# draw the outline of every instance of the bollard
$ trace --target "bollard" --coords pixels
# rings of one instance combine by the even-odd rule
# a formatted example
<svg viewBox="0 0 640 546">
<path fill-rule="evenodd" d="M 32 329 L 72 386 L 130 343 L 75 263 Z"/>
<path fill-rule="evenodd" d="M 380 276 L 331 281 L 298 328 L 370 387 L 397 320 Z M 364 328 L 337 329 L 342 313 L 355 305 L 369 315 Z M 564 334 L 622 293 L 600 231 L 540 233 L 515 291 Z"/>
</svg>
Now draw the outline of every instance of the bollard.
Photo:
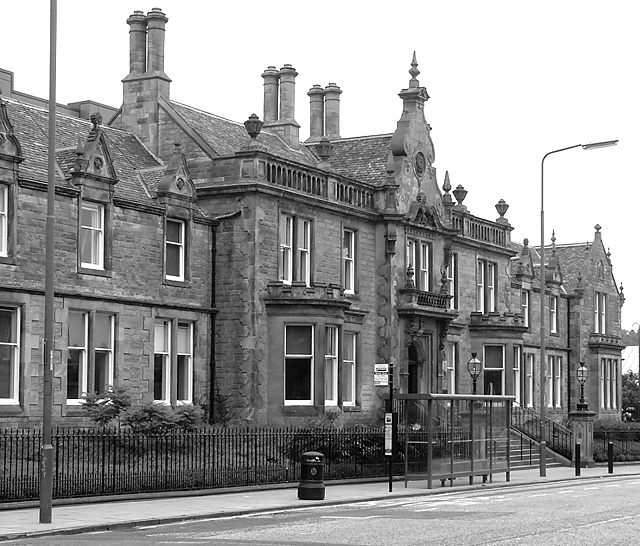
<svg viewBox="0 0 640 546">
<path fill-rule="evenodd" d="M 323 500 L 325 497 L 324 474 L 324 454 L 317 452 L 304 452 L 301 457 L 301 480 L 298 489 L 298 498 L 305 500 Z"/>
<path fill-rule="evenodd" d="M 613 474 L 613 443 L 609 441 L 608 446 L 608 472 L 609 474 Z"/>
<path fill-rule="evenodd" d="M 575 452 L 575 476 L 580 476 L 581 460 L 580 462 L 581 454 L 581 445 L 579 442 L 575 444 L 574 454 Z"/>
</svg>

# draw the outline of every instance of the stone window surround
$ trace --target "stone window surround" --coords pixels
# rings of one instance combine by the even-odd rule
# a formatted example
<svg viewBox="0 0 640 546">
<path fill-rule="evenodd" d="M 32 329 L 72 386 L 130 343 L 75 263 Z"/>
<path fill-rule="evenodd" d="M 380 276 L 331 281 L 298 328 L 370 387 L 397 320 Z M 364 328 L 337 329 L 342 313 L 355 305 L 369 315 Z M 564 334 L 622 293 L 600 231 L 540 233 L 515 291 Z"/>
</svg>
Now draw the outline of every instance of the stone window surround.
<svg viewBox="0 0 640 546">
<path fill-rule="evenodd" d="M 16 202 L 17 197 L 16 192 L 17 185 L 0 181 L 0 211 L 0 225 L 0 235 L 3 239 L 0 242 L 0 264 L 17 265 L 15 253 L 16 237 Z"/>
</svg>

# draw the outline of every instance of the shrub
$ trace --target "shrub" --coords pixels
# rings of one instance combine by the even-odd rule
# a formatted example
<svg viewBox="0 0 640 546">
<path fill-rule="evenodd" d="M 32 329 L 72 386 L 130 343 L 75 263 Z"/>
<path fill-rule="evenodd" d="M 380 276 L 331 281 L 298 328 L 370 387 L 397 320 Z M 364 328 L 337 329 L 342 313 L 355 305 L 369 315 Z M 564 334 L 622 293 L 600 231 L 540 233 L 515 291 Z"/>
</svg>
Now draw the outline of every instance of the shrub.
<svg viewBox="0 0 640 546">
<path fill-rule="evenodd" d="M 131 405 L 131 398 L 124 387 L 110 387 L 106 393 L 98 394 L 88 394 L 83 397 L 83 402 L 82 406 L 88 413 L 92 421 L 102 427 L 109 425 L 114 419 L 118 419 L 118 426 L 120 426 L 120 420 L 122 413 L 128 410 Z"/>
<path fill-rule="evenodd" d="M 133 430 L 137 432 L 153 434 L 154 433 L 162 433 L 175 428 L 178 424 L 174 410 L 170 407 L 154 403 L 147 403 L 147 404 L 129 409 L 123 416 L 123 422 Z"/>
<path fill-rule="evenodd" d="M 195 430 L 204 423 L 204 412 L 201 407 L 192 405 L 182 405 L 176 407 L 173 411 L 173 417 L 175 421 L 175 426 L 180 429 L 186 431 Z"/>
</svg>

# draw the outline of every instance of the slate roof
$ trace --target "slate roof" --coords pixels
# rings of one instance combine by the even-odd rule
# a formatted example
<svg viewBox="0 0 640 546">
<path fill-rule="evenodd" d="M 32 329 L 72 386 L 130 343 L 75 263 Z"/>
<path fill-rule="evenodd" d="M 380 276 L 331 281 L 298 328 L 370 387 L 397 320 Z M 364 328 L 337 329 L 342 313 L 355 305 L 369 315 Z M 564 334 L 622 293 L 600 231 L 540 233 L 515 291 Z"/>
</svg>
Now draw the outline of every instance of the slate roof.
<svg viewBox="0 0 640 546">
<path fill-rule="evenodd" d="M 331 141 L 334 146 L 329 162 L 338 174 L 352 179 L 377 185 L 385 184 L 387 174 L 386 173 L 390 142 L 393 134 L 364 136 Z"/>
<path fill-rule="evenodd" d="M 126 132 L 102 125 L 110 155 L 119 181 L 115 187 L 115 196 L 120 199 L 149 205 L 154 203 L 138 175 L 138 170 L 159 167 L 164 171 L 163 163 L 153 156 L 135 136 Z M 21 145 L 24 160 L 19 167 L 20 177 L 42 182 L 47 182 L 48 150 L 48 111 L 38 107 L 9 99 L 3 99 L 15 134 Z M 61 179 L 57 172 L 56 185 L 71 187 L 69 177 L 76 158 L 75 151 L 79 137 L 84 141 L 92 127 L 91 121 L 58 114 L 56 118 L 56 160 L 66 179 Z"/>
<path fill-rule="evenodd" d="M 174 109 L 189 126 L 212 147 L 215 152 L 221 156 L 232 155 L 246 147 L 250 140 L 243 123 L 235 122 L 224 118 L 171 100 L 171 105 Z M 289 147 L 279 136 L 263 130 L 256 139 L 264 145 L 265 150 L 279 157 L 300 163 L 316 166 L 316 161 L 310 151 L 303 144 L 298 148 Z"/>
<path fill-rule="evenodd" d="M 581 244 L 556 245 L 556 254 L 558 258 L 563 277 L 563 283 L 568 292 L 574 291 L 578 286 L 578 278 L 584 267 L 584 261 L 589 255 L 588 251 L 591 247 L 591 243 L 579 243 Z M 552 253 L 552 247 L 545 247 L 545 251 L 549 257 Z"/>
</svg>

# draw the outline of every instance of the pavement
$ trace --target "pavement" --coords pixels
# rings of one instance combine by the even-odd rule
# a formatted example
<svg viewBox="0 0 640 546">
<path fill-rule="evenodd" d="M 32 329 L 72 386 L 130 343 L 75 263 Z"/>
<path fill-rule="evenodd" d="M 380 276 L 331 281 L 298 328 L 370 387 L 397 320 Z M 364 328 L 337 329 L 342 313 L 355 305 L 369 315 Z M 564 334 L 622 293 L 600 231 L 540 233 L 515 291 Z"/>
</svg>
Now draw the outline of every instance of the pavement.
<svg viewBox="0 0 640 546">
<path fill-rule="evenodd" d="M 157 494 L 125 500 L 121 498 L 75 499 L 61 503 L 54 501 L 51 523 L 40 523 L 39 506 L 0 510 L 0 542 L 16 539 L 102 531 L 118 528 L 153 525 L 196 519 L 229 517 L 247 514 L 323 505 L 334 505 L 363 501 L 457 492 L 466 492 L 485 488 L 499 488 L 599 478 L 608 479 L 614 477 L 640 475 L 640 465 L 617 463 L 610 475 L 607 465 L 581 469 L 580 476 L 576 476 L 574 467 L 547 467 L 545 477 L 540 477 L 538 467 L 512 471 L 508 483 L 505 473 L 495 474 L 488 483 L 482 483 L 482 477 L 474 477 L 474 484 L 470 486 L 468 478 L 458 478 L 442 487 L 439 480 L 434 481 L 432 489 L 428 489 L 425 480 L 409 482 L 405 488 L 404 480 L 394 481 L 390 493 L 388 481 L 336 483 L 325 482 L 325 500 L 302 500 L 298 498 L 298 484 L 249 490 L 232 489 L 223 491 L 215 490 Z"/>
</svg>

